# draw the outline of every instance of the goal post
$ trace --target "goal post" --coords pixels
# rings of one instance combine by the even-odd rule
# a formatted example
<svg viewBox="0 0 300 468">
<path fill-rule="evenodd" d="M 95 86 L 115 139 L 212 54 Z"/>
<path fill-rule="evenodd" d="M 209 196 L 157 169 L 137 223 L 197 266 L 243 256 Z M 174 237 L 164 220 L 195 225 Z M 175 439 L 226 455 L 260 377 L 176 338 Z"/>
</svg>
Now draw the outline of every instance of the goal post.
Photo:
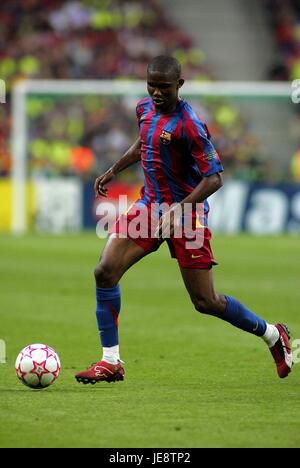
<svg viewBox="0 0 300 468">
<path fill-rule="evenodd" d="M 16 234 L 23 234 L 27 231 L 26 208 L 26 180 L 28 175 L 27 166 L 28 131 L 28 121 L 26 107 L 27 98 L 31 95 L 46 96 L 72 96 L 86 95 L 134 97 L 138 99 L 147 95 L 146 85 L 145 81 L 101 80 L 27 80 L 18 82 L 12 88 L 12 130 L 11 137 L 12 159 L 12 232 Z M 187 81 L 179 92 L 182 97 L 202 98 L 208 96 L 216 98 L 221 97 L 245 98 L 249 99 L 256 98 L 283 98 L 287 103 L 291 103 L 291 95 L 292 89 L 290 84 L 286 82 L 201 82 Z"/>
</svg>

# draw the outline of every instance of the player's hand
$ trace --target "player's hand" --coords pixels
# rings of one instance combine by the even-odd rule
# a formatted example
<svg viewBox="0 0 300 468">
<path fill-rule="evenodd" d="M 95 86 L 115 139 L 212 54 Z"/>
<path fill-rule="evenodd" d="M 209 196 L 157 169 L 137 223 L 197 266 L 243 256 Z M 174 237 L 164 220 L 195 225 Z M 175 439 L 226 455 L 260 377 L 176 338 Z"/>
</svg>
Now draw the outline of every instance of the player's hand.
<svg viewBox="0 0 300 468">
<path fill-rule="evenodd" d="M 180 203 L 162 215 L 160 219 L 154 235 L 157 238 L 161 239 L 170 238 L 174 233 L 176 229 L 182 228 L 182 208 Z"/>
<path fill-rule="evenodd" d="M 114 175 L 114 173 L 112 169 L 111 168 L 103 174 L 97 178 L 96 178 L 94 186 L 95 195 L 96 197 L 100 195 L 101 196 L 107 197 L 107 195 L 108 189 L 104 186 L 113 179 Z"/>
</svg>

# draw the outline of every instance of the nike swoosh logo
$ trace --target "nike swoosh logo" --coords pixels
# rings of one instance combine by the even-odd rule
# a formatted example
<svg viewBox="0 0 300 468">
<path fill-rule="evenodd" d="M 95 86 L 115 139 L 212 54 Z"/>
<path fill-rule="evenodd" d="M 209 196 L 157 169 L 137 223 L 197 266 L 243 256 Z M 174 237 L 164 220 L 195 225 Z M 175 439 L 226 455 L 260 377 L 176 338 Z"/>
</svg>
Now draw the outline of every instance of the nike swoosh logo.
<svg viewBox="0 0 300 468">
<path fill-rule="evenodd" d="M 191 258 L 194 259 L 202 257 L 204 255 L 196 255 L 192 254 Z"/>
<path fill-rule="evenodd" d="M 258 328 L 258 320 L 256 323 L 256 326 L 253 330 L 254 333 Z"/>
</svg>

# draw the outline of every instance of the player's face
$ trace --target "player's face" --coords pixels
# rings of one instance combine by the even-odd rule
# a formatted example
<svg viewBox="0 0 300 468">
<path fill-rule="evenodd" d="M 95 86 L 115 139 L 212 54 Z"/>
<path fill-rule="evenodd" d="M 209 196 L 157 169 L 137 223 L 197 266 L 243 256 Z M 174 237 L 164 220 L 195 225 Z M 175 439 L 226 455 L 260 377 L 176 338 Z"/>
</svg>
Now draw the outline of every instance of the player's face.
<svg viewBox="0 0 300 468">
<path fill-rule="evenodd" d="M 177 104 L 178 100 L 178 94 L 179 88 L 183 85 L 184 81 L 183 79 L 175 79 L 172 74 L 164 73 L 154 71 L 148 73 L 147 78 L 147 89 L 150 96 L 151 97 L 156 111 L 161 113 L 165 113 L 172 112 L 175 108 Z"/>
</svg>

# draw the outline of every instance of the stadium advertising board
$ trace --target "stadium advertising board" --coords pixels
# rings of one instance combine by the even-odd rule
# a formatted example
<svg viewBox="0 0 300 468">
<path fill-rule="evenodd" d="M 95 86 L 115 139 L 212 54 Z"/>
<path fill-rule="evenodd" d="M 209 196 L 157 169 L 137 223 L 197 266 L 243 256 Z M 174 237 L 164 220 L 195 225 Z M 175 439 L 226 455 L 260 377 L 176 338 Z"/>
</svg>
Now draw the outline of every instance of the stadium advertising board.
<svg viewBox="0 0 300 468">
<path fill-rule="evenodd" d="M 251 234 L 260 235 L 279 234 L 285 232 L 295 233 L 300 231 L 300 185 L 296 184 L 282 184 L 276 185 L 252 184 L 236 181 L 232 181 L 226 183 L 222 189 L 210 198 L 210 203 L 212 208 L 210 216 L 210 224 L 215 231 L 226 233 L 232 233 L 247 232 Z"/>
<path fill-rule="evenodd" d="M 300 233 L 300 184 L 294 184 L 254 184 L 232 180 L 225 183 L 221 190 L 209 198 L 211 208 L 209 216 L 209 224 L 214 232 L 233 234 L 244 232 L 256 235 L 274 235 L 284 233 Z M 32 181 L 28 186 L 27 197 L 29 201 L 27 217 L 29 221 L 29 227 L 41 231 L 57 233 L 69 231 L 78 231 L 82 229 L 95 229 L 98 220 L 97 213 L 98 204 L 103 203 L 107 204 L 111 203 L 112 207 L 119 206 L 119 197 L 127 195 L 128 205 L 139 198 L 140 185 L 132 185 L 121 182 L 111 183 L 108 198 L 95 200 L 94 196 L 93 183 L 82 183 L 76 178 L 67 180 L 57 179 Z M 0 230 L 9 232 L 11 224 L 11 181 L 4 181 L 0 187 L 0 197 L 6 202 L 1 204 L 0 217 Z M 110 211 L 114 214 L 119 211 L 114 209 Z"/>
</svg>

